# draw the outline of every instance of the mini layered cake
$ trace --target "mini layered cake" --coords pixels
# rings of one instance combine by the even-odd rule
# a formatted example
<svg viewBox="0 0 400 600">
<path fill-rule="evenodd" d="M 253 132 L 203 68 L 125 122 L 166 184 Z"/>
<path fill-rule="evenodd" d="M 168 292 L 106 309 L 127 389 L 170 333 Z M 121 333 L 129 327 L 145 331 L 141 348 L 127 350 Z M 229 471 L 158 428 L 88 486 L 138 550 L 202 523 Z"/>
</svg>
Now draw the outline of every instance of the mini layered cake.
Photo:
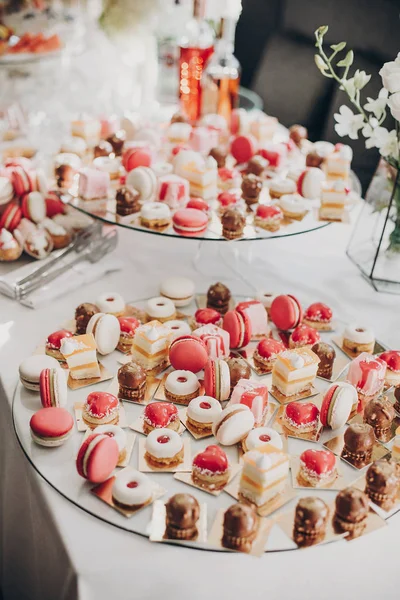
<svg viewBox="0 0 400 600">
<path fill-rule="evenodd" d="M 210 445 L 195 456 L 192 465 L 192 479 L 194 483 L 211 491 L 221 490 L 227 484 L 230 474 L 229 462 L 226 453 L 218 445 Z"/>
<path fill-rule="evenodd" d="M 228 406 L 233 406 L 238 404 L 248 406 L 252 412 L 254 417 L 254 423 L 255 427 L 262 425 L 266 415 L 268 406 L 268 387 L 260 382 L 247 379 L 240 379 L 233 390 L 231 396 Z"/>
<path fill-rule="evenodd" d="M 384 385 L 386 370 L 386 363 L 382 360 L 374 357 L 367 353 L 363 352 L 350 363 L 346 379 L 346 381 L 355 387 L 357 391 L 359 399 L 359 413 L 363 409 L 367 402 L 378 396 L 382 392 Z"/>
<path fill-rule="evenodd" d="M 309 348 L 298 348 L 300 349 L 286 351 L 278 355 L 272 371 L 272 386 L 286 397 L 310 391 L 318 370 L 319 359 Z"/>
<path fill-rule="evenodd" d="M 164 384 L 165 396 L 167 400 L 181 404 L 188 404 L 193 399 L 197 397 L 199 393 L 200 385 L 196 375 L 190 371 L 182 370 L 175 370 L 168 374 Z"/>
<path fill-rule="evenodd" d="M 348 201 L 349 188 L 347 182 L 339 179 L 333 181 L 323 182 L 321 192 L 321 204 L 319 210 L 319 218 L 322 220 L 337 221 L 342 221 L 343 219 Z"/>
<path fill-rule="evenodd" d="M 312 487 L 328 486 L 337 478 L 336 460 L 335 456 L 330 450 L 321 450 L 309 449 L 300 454 L 300 466 L 299 477 Z"/>
<path fill-rule="evenodd" d="M 144 402 L 147 384 L 146 372 L 140 365 L 134 362 L 130 362 L 119 368 L 117 375 L 119 387 L 119 397 L 136 402 Z"/>
<path fill-rule="evenodd" d="M 155 468 L 167 468 L 169 469 L 177 467 L 184 459 L 184 451 L 183 442 L 179 434 L 171 429 L 167 428 L 155 429 L 148 434 L 145 443 L 145 459 L 148 465 Z"/>
<path fill-rule="evenodd" d="M 96 354 L 97 347 L 93 334 L 86 334 L 69 338 L 64 338 L 61 343 L 60 350 L 67 364 L 71 378 L 76 380 L 100 378 L 100 369 Z"/>
<path fill-rule="evenodd" d="M 199 435 L 212 435 L 212 424 L 222 411 L 221 403 L 213 397 L 209 396 L 201 396 L 190 401 L 187 410 L 187 426 L 195 433 Z"/>
<path fill-rule="evenodd" d="M 230 337 L 228 332 L 218 326 L 211 324 L 207 324 L 193 331 L 193 335 L 200 338 L 206 345 L 209 357 L 214 359 L 219 358 L 225 359 L 229 357 L 230 351 Z"/>
<path fill-rule="evenodd" d="M 246 453 L 243 457 L 243 468 L 239 486 L 239 497 L 249 501 L 257 506 L 262 506 L 283 491 L 285 487 L 289 470 L 289 458 L 287 454 L 271 445 L 264 445 Z"/>
<path fill-rule="evenodd" d="M 151 371 L 153 369 L 166 367 L 168 363 L 168 354 L 170 343 L 172 336 L 171 331 L 158 321 L 154 320 L 146 324 L 140 326 L 135 330 L 132 348 L 132 358 L 147 371 Z"/>
<path fill-rule="evenodd" d="M 175 431 L 179 431 L 180 425 L 178 410 L 172 403 L 162 402 L 152 402 L 146 406 L 143 415 L 143 432 L 147 435 L 154 430 L 157 429 L 167 428 Z"/>
<path fill-rule="evenodd" d="M 310 402 L 290 402 L 285 408 L 282 420 L 285 427 L 291 432 L 298 434 L 312 433 L 317 430 L 319 422 L 319 410 L 316 405 Z"/>
<path fill-rule="evenodd" d="M 281 209 L 277 206 L 273 205 L 265 205 L 259 204 L 257 207 L 254 219 L 254 222 L 256 226 L 271 232 L 275 232 L 279 230 L 283 219 L 283 213 Z"/>
<path fill-rule="evenodd" d="M 303 317 L 303 323 L 318 330 L 330 330 L 332 325 L 332 321 L 333 315 L 332 311 L 329 306 L 321 302 L 317 302 L 310 305 L 306 310 Z"/>
<path fill-rule="evenodd" d="M 93 392 L 88 395 L 82 411 L 82 418 L 84 422 L 90 429 L 94 429 L 99 425 L 117 424 L 119 420 L 119 402 L 117 397 L 112 394 L 105 392 Z"/>
</svg>

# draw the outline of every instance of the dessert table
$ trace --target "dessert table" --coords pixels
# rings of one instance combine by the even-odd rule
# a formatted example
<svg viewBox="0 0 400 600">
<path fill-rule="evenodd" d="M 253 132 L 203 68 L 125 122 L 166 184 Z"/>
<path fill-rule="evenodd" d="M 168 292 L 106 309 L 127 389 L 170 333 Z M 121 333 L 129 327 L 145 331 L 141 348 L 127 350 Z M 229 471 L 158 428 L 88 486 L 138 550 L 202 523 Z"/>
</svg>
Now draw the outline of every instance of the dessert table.
<svg viewBox="0 0 400 600">
<path fill-rule="evenodd" d="M 0 427 L 0 587 L 5 598 L 101 600 L 111 598 L 115 600 L 131 598 L 195 599 L 228 597 L 232 600 L 244 598 L 322 598 L 354 597 L 366 599 L 379 596 L 390 600 L 398 597 L 398 587 L 396 582 L 397 548 L 400 531 L 400 512 L 393 516 L 386 527 L 350 543 L 343 541 L 306 550 L 269 553 L 259 559 L 241 554 L 211 552 L 153 543 L 137 535 L 120 530 L 86 513 L 63 498 L 36 473 L 21 450 L 13 429 L 11 405 L 21 360 L 31 354 L 44 336 L 72 316 L 78 303 L 92 300 L 105 291 L 118 291 L 128 300 L 156 295 L 160 280 L 167 275 L 186 275 L 195 280 L 197 292 L 205 291 L 214 280 L 215 252 L 211 241 L 208 258 L 203 258 L 201 274 L 194 270 L 193 263 L 197 244 L 121 230 L 117 254 L 124 262 L 124 268 L 33 311 L 5 297 L 0 297 L 0 371 L 3 387 L 0 391 L 1 412 Z M 243 280 L 227 271 L 223 279 L 233 293 L 249 295 L 260 289 L 284 293 L 295 292 L 303 304 L 319 300 L 328 303 L 341 320 L 349 322 L 354 319 L 373 327 L 377 337 L 393 349 L 400 346 L 400 315 L 397 296 L 379 294 L 362 279 L 357 268 L 346 258 L 345 249 L 352 231 L 352 225 L 340 224 L 299 236 L 256 243 L 252 249 L 251 273 L 248 262 L 242 266 Z M 241 272 L 240 253 L 246 254 L 243 241 L 236 257 L 236 271 Z M 207 263 L 211 271 L 207 277 Z M 255 288 L 249 289 L 249 280 Z"/>
</svg>

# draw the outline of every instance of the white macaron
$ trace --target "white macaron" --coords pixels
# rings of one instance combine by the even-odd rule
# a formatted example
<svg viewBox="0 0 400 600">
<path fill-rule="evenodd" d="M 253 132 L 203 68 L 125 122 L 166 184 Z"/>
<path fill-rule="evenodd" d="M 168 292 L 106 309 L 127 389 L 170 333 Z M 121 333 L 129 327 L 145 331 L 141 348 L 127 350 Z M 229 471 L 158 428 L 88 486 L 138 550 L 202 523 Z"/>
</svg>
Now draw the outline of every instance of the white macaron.
<svg viewBox="0 0 400 600">
<path fill-rule="evenodd" d="M 86 333 L 93 334 L 96 342 L 98 352 L 103 355 L 107 355 L 115 350 L 119 341 L 120 335 L 120 325 L 118 319 L 114 315 L 101 313 L 94 314 L 89 321 L 86 329 Z"/>
</svg>

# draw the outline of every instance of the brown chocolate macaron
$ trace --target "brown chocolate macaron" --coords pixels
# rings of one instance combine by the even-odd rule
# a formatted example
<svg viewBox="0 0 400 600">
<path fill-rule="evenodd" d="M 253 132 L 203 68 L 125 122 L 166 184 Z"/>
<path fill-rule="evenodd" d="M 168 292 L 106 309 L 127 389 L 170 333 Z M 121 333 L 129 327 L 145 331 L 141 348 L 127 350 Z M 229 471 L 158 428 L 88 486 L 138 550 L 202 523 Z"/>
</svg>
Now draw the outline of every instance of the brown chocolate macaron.
<svg viewBox="0 0 400 600">
<path fill-rule="evenodd" d="M 301 498 L 296 505 L 295 514 L 293 534 L 293 538 L 296 544 L 300 547 L 313 545 L 320 542 L 324 539 L 329 515 L 329 511 L 328 507 L 324 501 L 314 496 Z"/>
<path fill-rule="evenodd" d="M 336 497 L 335 502 L 335 512 L 333 518 L 333 526 L 336 533 L 348 533 L 347 539 L 353 539 L 360 536 L 365 529 L 367 516 L 369 511 L 369 503 L 367 495 L 359 489 L 352 487 L 339 491 Z"/>
<path fill-rule="evenodd" d="M 200 514 L 200 507 L 198 501 L 191 494 L 179 493 L 171 497 L 167 502 L 165 506 L 166 510 L 166 528 L 165 537 L 168 539 L 193 540 L 198 537 L 198 531 L 197 524 Z"/>
<path fill-rule="evenodd" d="M 391 426 L 395 416 L 395 412 L 392 404 L 385 395 L 380 397 L 367 403 L 364 410 L 364 422 L 367 423 L 373 427 L 376 438 L 380 441 L 387 442 L 392 438 L 391 430 Z"/>
<path fill-rule="evenodd" d="M 120 216 L 125 216 L 137 213 L 141 210 L 141 205 L 139 200 L 140 196 L 139 192 L 133 188 L 123 186 L 117 190 L 116 197 L 116 213 Z"/>
<path fill-rule="evenodd" d="M 324 342 L 318 342 L 313 345 L 311 349 L 320 359 L 318 367 L 317 376 L 330 380 L 332 378 L 333 366 L 336 355 L 336 353 L 334 349 L 331 345 Z"/>
<path fill-rule="evenodd" d="M 143 402 L 145 395 L 147 383 L 146 374 L 145 370 L 138 364 L 134 362 L 130 362 L 119 368 L 117 376 L 119 385 L 119 391 L 118 395 L 120 398 L 139 402 Z"/>
<path fill-rule="evenodd" d="M 223 526 L 223 534 L 221 542 L 223 547 L 230 549 L 250 553 L 252 545 L 258 533 L 259 521 L 255 508 L 252 506 L 238 502 L 227 509 L 224 515 Z"/>
<path fill-rule="evenodd" d="M 263 183 L 262 178 L 252 173 L 244 176 L 242 180 L 242 184 L 241 186 L 243 198 L 248 206 L 258 203 L 259 197 L 262 189 Z"/>
<path fill-rule="evenodd" d="M 354 423 L 349 425 L 344 434 L 344 445 L 341 456 L 356 467 L 366 466 L 371 460 L 372 450 L 376 440 L 373 428 L 369 425 L 365 423 Z"/>
<path fill-rule="evenodd" d="M 210 286 L 207 293 L 207 308 L 212 308 L 218 311 L 222 316 L 228 311 L 231 298 L 231 293 L 228 287 L 221 283 L 222 282 L 218 282 Z"/>
<path fill-rule="evenodd" d="M 371 464 L 366 473 L 366 483 L 365 492 L 371 500 L 373 502 L 385 510 L 390 510 L 396 502 L 400 484 L 400 469 L 395 461 L 378 460 Z"/>
<path fill-rule="evenodd" d="M 97 306 L 91 303 L 82 303 L 76 308 L 75 312 L 76 330 L 76 334 L 79 335 L 85 334 L 86 332 L 87 325 L 92 316 L 100 312 Z"/>
<path fill-rule="evenodd" d="M 240 210 L 233 208 L 229 208 L 224 211 L 221 217 L 222 229 L 222 234 L 225 238 L 230 240 L 237 239 L 242 237 L 244 228 L 246 223 L 246 219 L 244 215 Z"/>
<path fill-rule="evenodd" d="M 238 357 L 226 359 L 229 368 L 230 374 L 230 382 L 231 392 L 236 385 L 240 379 L 250 379 L 251 375 L 251 369 L 248 363 L 242 358 Z"/>
</svg>

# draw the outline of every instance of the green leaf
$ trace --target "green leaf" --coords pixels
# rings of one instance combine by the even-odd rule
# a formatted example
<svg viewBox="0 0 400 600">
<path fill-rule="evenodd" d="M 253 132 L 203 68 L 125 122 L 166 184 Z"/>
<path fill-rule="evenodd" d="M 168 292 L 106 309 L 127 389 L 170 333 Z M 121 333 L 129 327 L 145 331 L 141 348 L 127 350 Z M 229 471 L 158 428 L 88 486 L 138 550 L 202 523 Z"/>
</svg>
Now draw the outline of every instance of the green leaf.
<svg viewBox="0 0 400 600">
<path fill-rule="evenodd" d="M 341 43 L 331 45 L 330 47 L 333 51 L 338 52 L 339 52 L 345 48 L 346 46 L 346 42 L 339 42 Z"/>
<path fill-rule="evenodd" d="M 337 67 L 350 67 L 353 62 L 354 58 L 354 54 L 352 50 L 350 50 L 346 55 L 344 59 L 343 59 L 337 63 Z"/>
</svg>

